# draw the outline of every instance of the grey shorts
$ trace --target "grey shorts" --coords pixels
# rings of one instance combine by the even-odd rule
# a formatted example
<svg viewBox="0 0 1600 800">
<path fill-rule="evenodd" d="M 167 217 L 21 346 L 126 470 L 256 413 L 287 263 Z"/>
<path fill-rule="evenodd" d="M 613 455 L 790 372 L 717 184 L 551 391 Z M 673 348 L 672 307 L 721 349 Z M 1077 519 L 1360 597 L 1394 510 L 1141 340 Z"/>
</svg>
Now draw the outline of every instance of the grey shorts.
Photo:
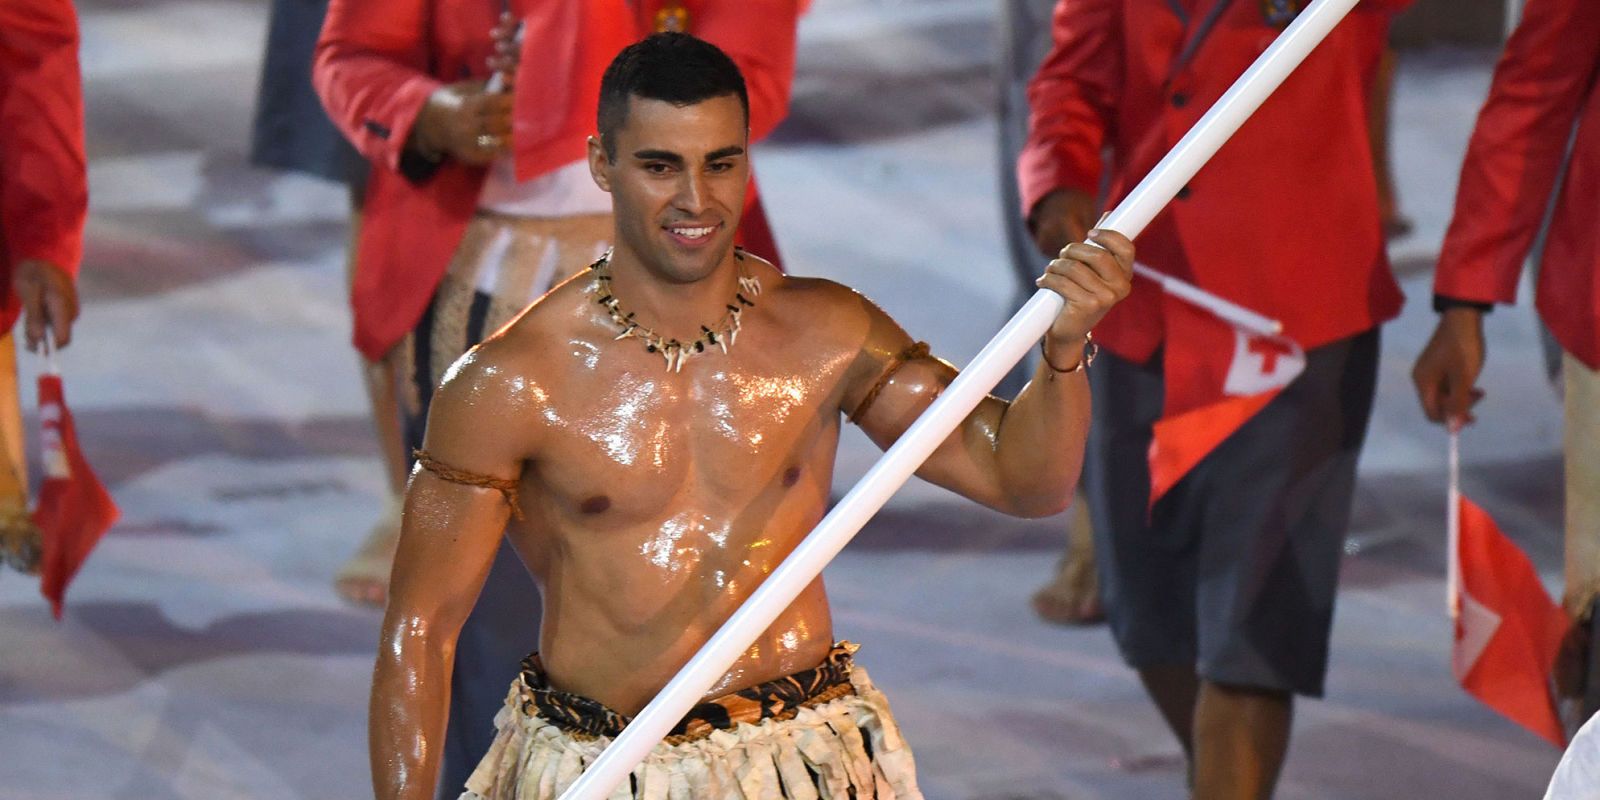
<svg viewBox="0 0 1600 800">
<path fill-rule="evenodd" d="M 1149 477 L 1146 457 L 1153 425 L 1164 403 L 1160 354 L 1143 366 L 1107 353 L 1092 368 L 1093 420 L 1085 462 L 1085 486 L 1094 522 L 1097 566 L 1113 635 L 1125 660 L 1134 668 L 1193 665 L 1201 677 L 1214 683 L 1322 695 L 1338 570 L 1350 514 L 1357 461 L 1372 408 L 1379 344 L 1377 329 L 1311 350 L 1300 377 L 1221 445 L 1148 511 Z"/>
</svg>

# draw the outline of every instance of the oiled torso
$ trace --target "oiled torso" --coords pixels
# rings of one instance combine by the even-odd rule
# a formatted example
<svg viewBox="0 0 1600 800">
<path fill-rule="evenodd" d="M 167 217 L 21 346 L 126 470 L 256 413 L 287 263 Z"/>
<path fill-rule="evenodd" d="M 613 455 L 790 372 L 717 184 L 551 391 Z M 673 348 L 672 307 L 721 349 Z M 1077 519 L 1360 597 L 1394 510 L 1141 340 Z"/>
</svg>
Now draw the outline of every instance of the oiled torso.
<svg viewBox="0 0 1600 800">
<path fill-rule="evenodd" d="M 541 655 L 556 687 L 592 697 L 623 713 L 635 713 L 678 670 L 820 519 L 826 505 L 840 424 L 839 407 L 866 332 L 852 295 L 830 284 L 785 279 L 772 272 L 764 278 L 773 285 L 747 317 L 738 341 L 726 355 L 716 349 L 671 372 L 637 340 L 614 341 L 615 328 L 597 321 L 581 277 L 558 290 L 504 334 L 509 344 L 542 343 L 536 361 L 520 365 L 529 399 L 520 421 L 534 447 L 522 478 L 524 520 L 513 528 L 514 541 L 545 592 Z M 820 661 L 832 642 L 826 599 L 820 581 L 809 587 L 712 691 L 721 693 L 809 667 Z"/>
</svg>

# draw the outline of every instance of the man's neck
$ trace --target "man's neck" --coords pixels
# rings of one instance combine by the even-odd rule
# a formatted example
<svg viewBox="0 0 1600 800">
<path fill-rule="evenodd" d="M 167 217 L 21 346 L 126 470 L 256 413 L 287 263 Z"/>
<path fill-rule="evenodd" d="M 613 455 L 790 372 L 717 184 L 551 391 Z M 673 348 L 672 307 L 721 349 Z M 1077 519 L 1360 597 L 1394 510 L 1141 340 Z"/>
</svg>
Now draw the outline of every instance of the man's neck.
<svg viewBox="0 0 1600 800">
<path fill-rule="evenodd" d="M 688 282 L 673 280 L 634 256 L 619 245 L 613 252 L 609 265 L 612 277 L 612 288 L 624 310 L 636 314 L 638 321 L 664 336 L 689 341 L 701 335 L 701 325 L 711 325 L 723 317 L 738 288 L 739 269 L 732 248 L 726 253 L 712 272 L 701 280 Z"/>
</svg>

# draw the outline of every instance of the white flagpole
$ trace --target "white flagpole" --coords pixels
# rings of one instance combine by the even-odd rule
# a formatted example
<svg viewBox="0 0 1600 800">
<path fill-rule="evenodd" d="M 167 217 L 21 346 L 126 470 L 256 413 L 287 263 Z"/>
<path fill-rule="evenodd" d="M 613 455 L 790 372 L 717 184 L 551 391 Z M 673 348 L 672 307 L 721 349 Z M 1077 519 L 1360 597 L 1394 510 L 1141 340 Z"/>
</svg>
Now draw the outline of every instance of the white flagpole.
<svg viewBox="0 0 1600 800">
<path fill-rule="evenodd" d="M 993 387 L 1043 336 L 1061 309 L 1064 301 L 1052 291 L 1038 291 L 838 504 L 564 793 L 561 800 L 600 800 L 609 796 L 674 726 L 790 604 Z M 1354 6 L 1358 0 L 1314 0 L 1104 221 L 1100 227 L 1135 237 Z"/>
<path fill-rule="evenodd" d="M 1452 620 L 1458 619 L 1461 611 L 1460 582 L 1460 482 L 1459 427 L 1454 420 L 1448 423 L 1449 429 L 1448 452 L 1447 523 L 1447 571 L 1446 594 L 1447 606 Z"/>
<path fill-rule="evenodd" d="M 1157 271 L 1142 264 L 1135 264 L 1135 273 L 1159 284 L 1163 291 L 1207 311 L 1229 323 L 1261 336 L 1276 336 L 1282 333 L 1283 327 L 1280 321 L 1258 313 L 1180 279 Z"/>
<path fill-rule="evenodd" d="M 41 345 L 42 353 L 45 363 L 44 375 L 60 376 L 60 369 L 52 330 L 47 325 Z"/>
</svg>

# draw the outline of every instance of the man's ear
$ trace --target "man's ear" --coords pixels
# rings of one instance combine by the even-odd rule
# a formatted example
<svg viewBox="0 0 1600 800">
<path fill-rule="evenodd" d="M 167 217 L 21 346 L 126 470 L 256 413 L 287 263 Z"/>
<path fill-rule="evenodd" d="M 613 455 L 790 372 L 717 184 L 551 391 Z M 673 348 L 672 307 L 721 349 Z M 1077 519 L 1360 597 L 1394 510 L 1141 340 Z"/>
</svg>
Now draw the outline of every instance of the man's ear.
<svg viewBox="0 0 1600 800">
<path fill-rule="evenodd" d="M 593 180 L 600 189 L 609 193 L 611 191 L 609 170 L 612 165 L 599 136 L 591 135 L 586 139 L 588 165 Z"/>
</svg>

